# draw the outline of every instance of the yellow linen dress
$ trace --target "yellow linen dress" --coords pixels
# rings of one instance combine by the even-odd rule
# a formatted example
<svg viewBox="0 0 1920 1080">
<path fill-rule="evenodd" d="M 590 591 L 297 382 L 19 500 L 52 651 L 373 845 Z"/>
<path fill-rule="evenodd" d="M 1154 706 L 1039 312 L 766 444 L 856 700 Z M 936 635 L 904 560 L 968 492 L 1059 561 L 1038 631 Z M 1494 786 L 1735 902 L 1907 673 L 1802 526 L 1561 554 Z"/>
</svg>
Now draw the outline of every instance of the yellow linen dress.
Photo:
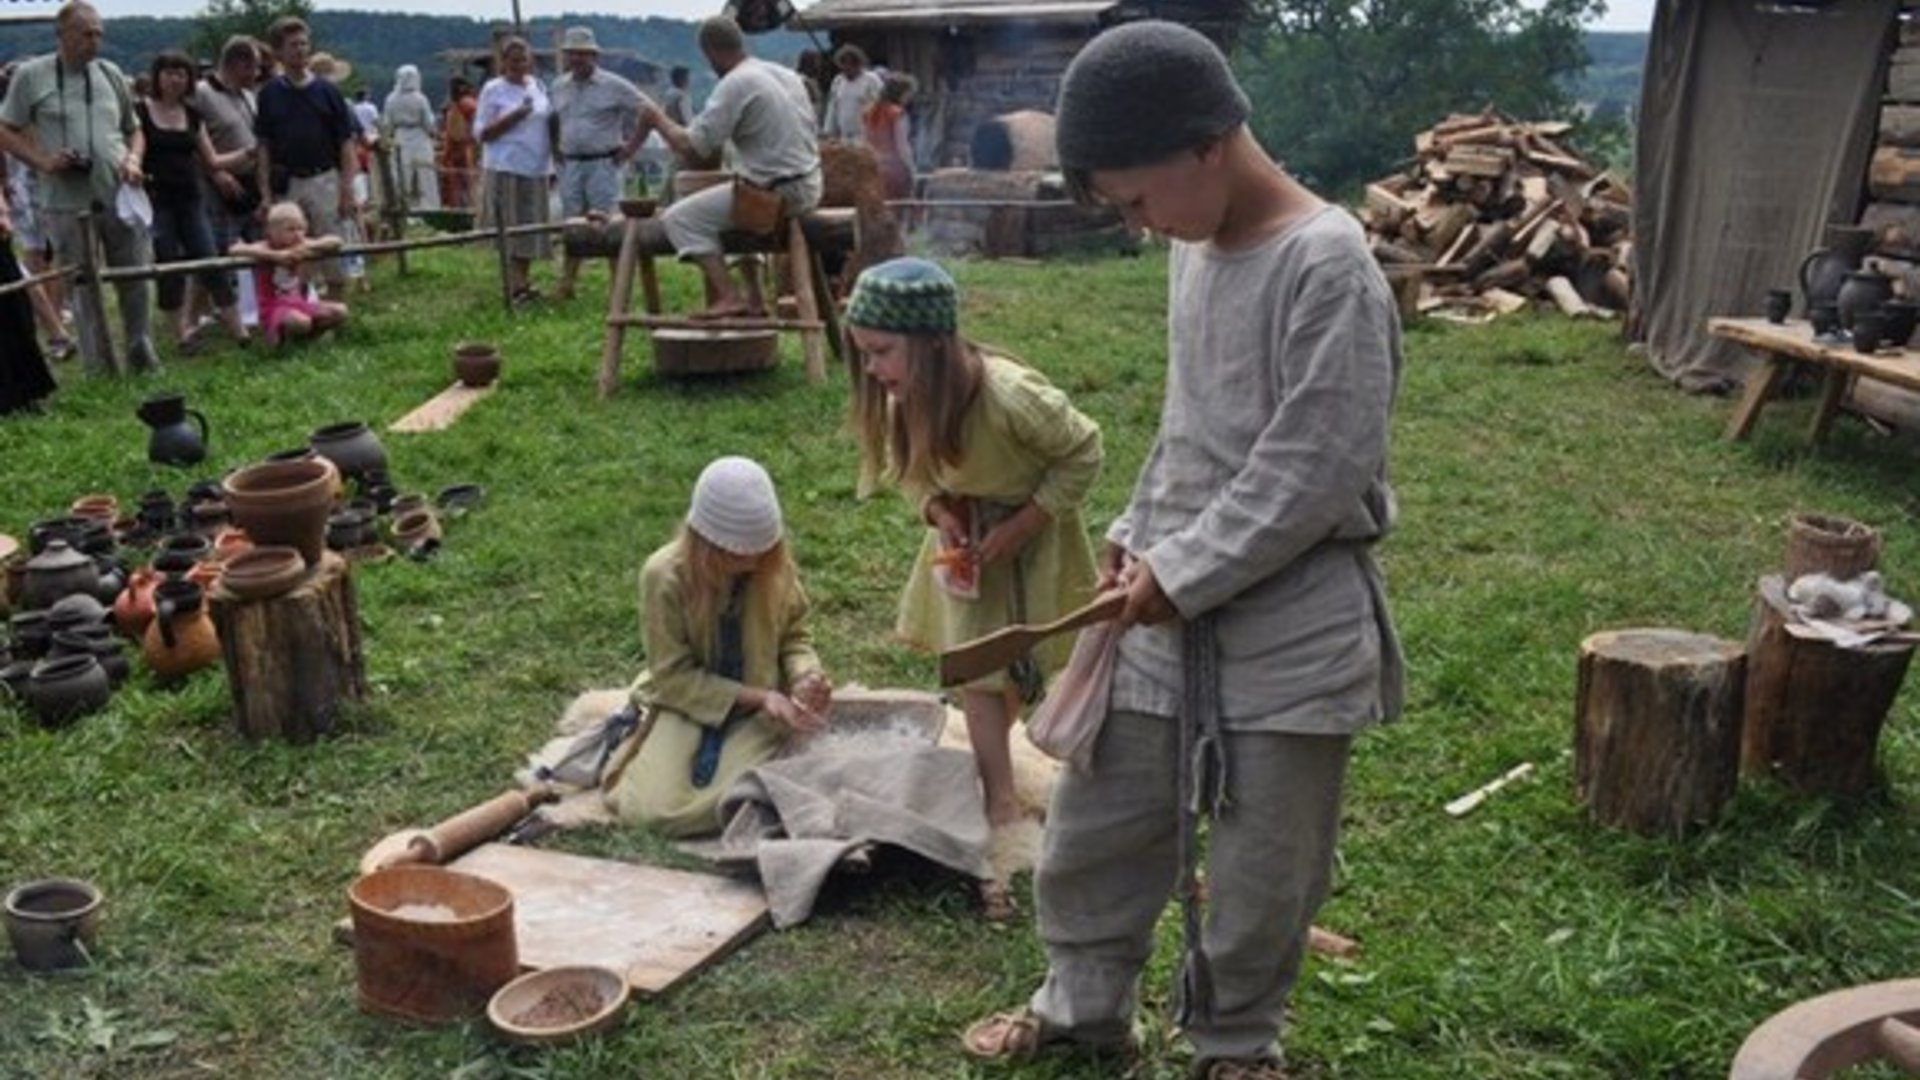
<svg viewBox="0 0 1920 1080">
<path fill-rule="evenodd" d="M 962 424 L 962 460 L 955 466 L 936 465 L 931 485 L 902 483 L 903 494 L 918 509 L 935 495 L 970 498 L 989 505 L 988 518 L 1009 513 L 1031 500 L 1047 512 L 1051 519 L 1017 556 L 1024 585 L 1024 622 L 1048 621 L 1090 600 L 1097 575 L 1080 508 L 1099 472 L 1102 456 L 1100 429 L 1039 373 L 1009 358 L 985 353 L 982 387 Z M 990 633 L 1013 622 L 1014 560 L 1005 560 L 983 567 L 977 600 L 953 596 L 934 581 L 933 570 L 940 547 L 939 530 L 928 527 L 901 599 L 896 632 L 904 641 L 922 648 L 938 650 Z M 1063 664 L 1073 642 L 1067 635 L 1035 652 L 1043 670 L 1051 672 Z M 1010 683 L 1004 671 L 966 685 L 972 690 L 1004 689 Z"/>
<path fill-rule="evenodd" d="M 652 711 L 651 731 L 606 798 L 622 821 L 647 825 L 668 836 L 685 837 L 716 833 L 722 826 L 717 816 L 719 800 L 742 773 L 774 756 L 783 747 L 789 730 L 762 712 L 741 719 L 728 731 L 714 777 L 704 788 L 692 786 L 692 768 L 703 730 L 724 723 L 743 685 L 788 691 L 801 676 L 822 669 L 804 622 L 808 604 L 797 579 L 776 604 L 761 603 L 755 593 L 758 581 L 749 584 L 741 607 L 744 680 L 734 681 L 711 672 L 712 635 L 693 635 L 687 621 L 684 543 L 678 539 L 650 555 L 639 576 L 643 642 L 648 665 L 630 689 L 635 705 Z"/>
</svg>

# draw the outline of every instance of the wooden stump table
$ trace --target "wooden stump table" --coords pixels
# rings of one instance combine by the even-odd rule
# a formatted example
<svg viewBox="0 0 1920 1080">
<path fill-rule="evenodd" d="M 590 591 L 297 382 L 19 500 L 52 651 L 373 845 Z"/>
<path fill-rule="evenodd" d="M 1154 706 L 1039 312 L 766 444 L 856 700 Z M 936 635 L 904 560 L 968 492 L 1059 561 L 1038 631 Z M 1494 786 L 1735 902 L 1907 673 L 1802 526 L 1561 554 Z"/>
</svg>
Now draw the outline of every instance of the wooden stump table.
<svg viewBox="0 0 1920 1080">
<path fill-rule="evenodd" d="M 1743 773 L 1769 776 L 1800 792 L 1857 799 L 1872 787 L 1879 734 L 1912 659 L 1913 643 L 1878 643 L 1847 649 L 1827 640 L 1797 637 L 1791 630 L 1784 578 L 1772 575 L 1761 579 L 1750 629 L 1741 764 Z"/>
<path fill-rule="evenodd" d="M 285 594 L 261 599 L 241 599 L 220 586 L 213 588 L 211 612 L 218 632 L 239 732 L 248 739 L 279 738 L 292 743 L 307 743 L 332 730 L 343 710 L 363 700 L 367 692 L 357 603 L 348 562 L 329 550 L 301 583 Z"/>
<path fill-rule="evenodd" d="M 1582 643 L 1579 654 L 1575 742 L 1576 795 L 1596 821 L 1646 834 L 1677 835 L 1715 818 L 1736 785 L 1746 656 L 1738 644 L 1706 635 L 1671 629 L 1630 629 L 1593 634 Z"/>
</svg>

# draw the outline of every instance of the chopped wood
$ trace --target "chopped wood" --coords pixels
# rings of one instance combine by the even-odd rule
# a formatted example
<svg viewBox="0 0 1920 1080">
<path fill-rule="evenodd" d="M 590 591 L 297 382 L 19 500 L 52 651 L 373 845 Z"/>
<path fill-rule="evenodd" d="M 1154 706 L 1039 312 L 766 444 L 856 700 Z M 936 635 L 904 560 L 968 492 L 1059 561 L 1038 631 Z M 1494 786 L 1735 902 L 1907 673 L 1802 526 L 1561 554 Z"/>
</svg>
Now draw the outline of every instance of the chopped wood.
<svg viewBox="0 0 1920 1080">
<path fill-rule="evenodd" d="M 1556 275 L 1547 279 L 1545 287 L 1550 297 L 1563 313 L 1571 317 L 1576 317 L 1593 314 L 1593 310 L 1580 295 L 1568 277 Z"/>
<path fill-rule="evenodd" d="M 1494 287 L 1487 289 L 1480 294 L 1480 298 L 1495 312 L 1502 315 L 1510 314 L 1530 308 L 1532 302 L 1525 297 L 1503 288 Z"/>
<path fill-rule="evenodd" d="M 1920 149 L 1904 147 L 1886 146 L 1875 150 L 1871 159 L 1868 181 L 1870 193 L 1874 198 L 1909 203 L 1920 203 Z"/>
<path fill-rule="evenodd" d="M 1588 315 L 1623 309 L 1631 289 L 1632 193 L 1623 181 L 1580 157 L 1559 140 L 1575 129 L 1565 121 L 1520 122 L 1491 110 L 1451 115 L 1415 136 L 1413 164 L 1366 186 L 1362 217 L 1376 258 L 1384 265 L 1404 268 L 1419 265 L 1430 271 L 1418 310 L 1476 321 L 1529 306 L 1534 298 L 1553 297 L 1557 306 Z M 1495 304 L 1464 303 L 1488 290 L 1500 290 Z M 1554 297 L 1548 283 L 1557 276 L 1566 295 Z M 1920 110 L 1912 119 L 1920 147 Z"/>
</svg>

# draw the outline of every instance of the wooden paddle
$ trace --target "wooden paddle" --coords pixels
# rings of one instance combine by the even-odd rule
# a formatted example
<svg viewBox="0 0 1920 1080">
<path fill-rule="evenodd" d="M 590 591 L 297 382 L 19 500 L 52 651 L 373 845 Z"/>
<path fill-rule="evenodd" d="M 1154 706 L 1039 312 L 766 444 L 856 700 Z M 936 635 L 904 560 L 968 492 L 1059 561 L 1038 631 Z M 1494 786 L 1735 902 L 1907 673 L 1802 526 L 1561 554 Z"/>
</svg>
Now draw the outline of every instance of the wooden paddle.
<svg viewBox="0 0 1920 1080">
<path fill-rule="evenodd" d="M 1126 595 L 1122 590 L 1102 595 L 1090 603 L 1051 622 L 1037 625 L 1015 624 L 944 651 L 940 654 L 939 675 L 941 687 L 949 687 L 980 678 L 1008 666 L 1039 642 L 1051 636 L 1115 618 L 1124 606 Z"/>
</svg>

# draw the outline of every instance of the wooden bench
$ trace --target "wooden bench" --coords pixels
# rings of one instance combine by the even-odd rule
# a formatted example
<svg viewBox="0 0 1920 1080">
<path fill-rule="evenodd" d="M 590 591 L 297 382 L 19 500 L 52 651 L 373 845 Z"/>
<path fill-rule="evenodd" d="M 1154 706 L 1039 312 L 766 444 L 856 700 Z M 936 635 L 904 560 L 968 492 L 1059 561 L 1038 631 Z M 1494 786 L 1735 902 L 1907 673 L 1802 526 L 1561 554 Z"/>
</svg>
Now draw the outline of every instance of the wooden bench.
<svg viewBox="0 0 1920 1080">
<path fill-rule="evenodd" d="M 723 234 L 723 248 L 728 255 L 784 255 L 790 268 L 796 312 L 792 318 L 770 316 L 706 319 L 669 315 L 663 308 L 655 259 L 676 254 L 658 217 L 624 219 L 620 249 L 611 287 L 598 392 L 604 398 L 615 391 L 626 332 L 628 328 L 760 331 L 795 331 L 801 334 L 809 379 L 817 383 L 826 378 L 825 353 L 828 347 L 838 356 L 841 346 L 837 312 L 824 268 L 824 253 L 851 253 L 857 242 L 856 211 L 851 208 L 821 208 L 788 220 L 773 234 L 759 236 L 731 233 Z M 645 313 L 632 313 L 632 293 L 636 272 L 641 283 Z"/>
<path fill-rule="evenodd" d="M 1711 318 L 1707 326 L 1711 335 L 1751 347 L 1761 354 L 1764 366 L 1751 376 L 1725 431 L 1725 438 L 1736 441 L 1748 438 L 1764 405 L 1775 395 L 1791 361 L 1803 361 L 1819 366 L 1823 372 L 1820 399 L 1808 431 L 1808 443 L 1817 445 L 1826 435 L 1854 379 L 1863 377 L 1920 392 L 1920 349 L 1886 349 L 1870 355 L 1857 352 L 1849 343 L 1815 340 L 1810 323 L 1797 319 L 1776 325 L 1759 318 Z"/>
</svg>

